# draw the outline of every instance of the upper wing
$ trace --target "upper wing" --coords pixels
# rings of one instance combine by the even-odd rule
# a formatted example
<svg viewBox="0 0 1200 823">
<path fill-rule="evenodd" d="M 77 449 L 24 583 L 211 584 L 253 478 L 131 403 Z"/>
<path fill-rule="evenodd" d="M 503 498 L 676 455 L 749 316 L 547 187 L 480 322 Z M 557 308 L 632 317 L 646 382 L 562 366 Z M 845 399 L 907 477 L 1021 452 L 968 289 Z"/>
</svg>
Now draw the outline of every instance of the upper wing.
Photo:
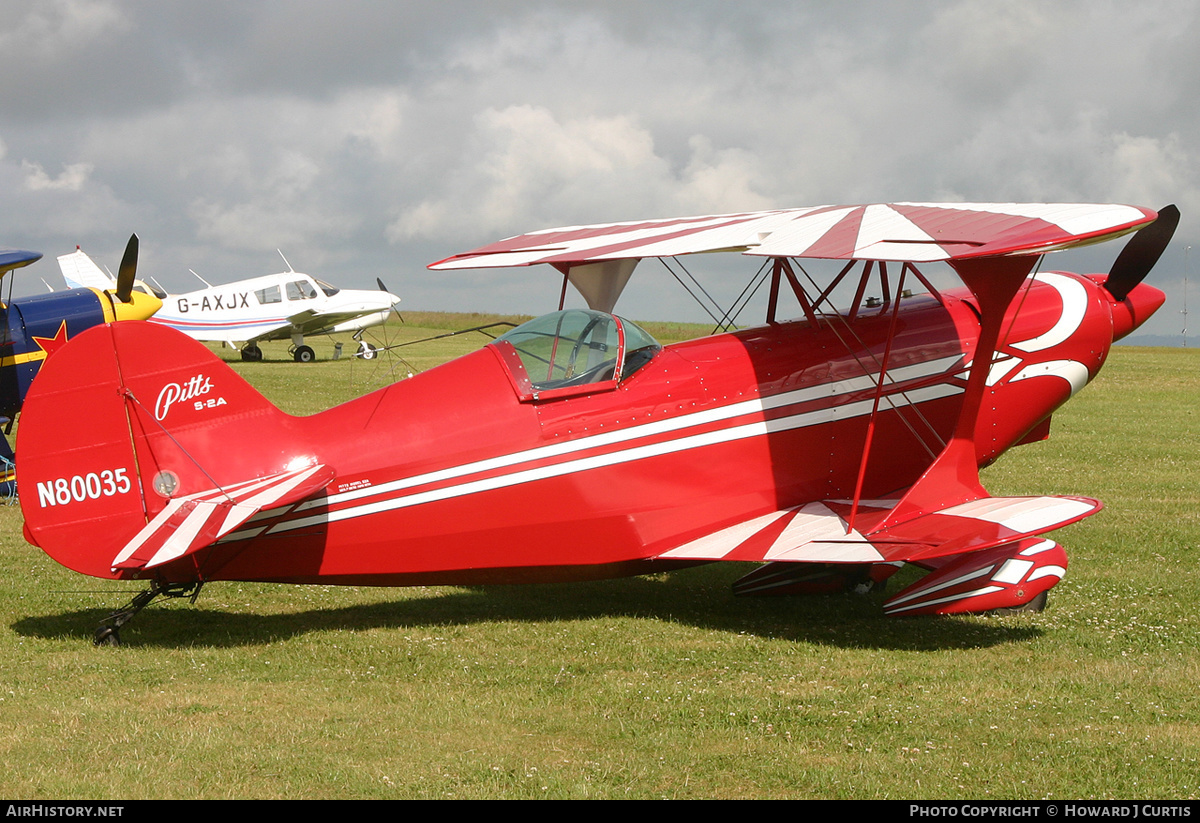
<svg viewBox="0 0 1200 823">
<path fill-rule="evenodd" d="M 604 260 L 670 256 L 717 251 L 737 251 L 757 256 L 921 262 L 1019 254 L 1035 254 L 1110 239 L 1153 221 L 1157 215 L 1152 211 L 1127 205 L 1041 204 L 896 203 L 808 208 L 569 227 L 550 229 L 513 237 L 430 264 L 431 269 L 491 268 L 547 263 L 569 266 Z"/>
<path fill-rule="evenodd" d="M 106 275 L 87 255 L 77 248 L 76 252 L 57 257 L 64 278 L 69 288 L 92 288 L 102 290 L 113 290 L 116 286 L 115 280 Z"/>
<path fill-rule="evenodd" d="M 0 278 L 10 270 L 22 267 L 41 259 L 42 254 L 38 252 L 9 249 L 0 250 Z"/>
<path fill-rule="evenodd" d="M 429 265 L 430 269 L 448 269 L 502 267 L 561 262 L 576 263 L 603 260 L 677 255 L 714 251 L 744 251 L 762 241 L 760 237 L 792 219 L 814 211 L 814 208 L 778 211 L 663 219 L 549 229 L 509 238 Z"/>
</svg>

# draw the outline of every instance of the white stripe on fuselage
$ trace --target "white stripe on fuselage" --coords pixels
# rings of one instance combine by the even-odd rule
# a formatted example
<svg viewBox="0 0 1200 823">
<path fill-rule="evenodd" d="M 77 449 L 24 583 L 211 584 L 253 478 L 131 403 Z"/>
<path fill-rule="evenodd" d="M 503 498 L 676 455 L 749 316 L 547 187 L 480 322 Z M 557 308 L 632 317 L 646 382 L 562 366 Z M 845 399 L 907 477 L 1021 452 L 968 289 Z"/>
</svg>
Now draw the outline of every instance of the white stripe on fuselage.
<svg viewBox="0 0 1200 823">
<path fill-rule="evenodd" d="M 509 473 L 409 495 L 403 495 L 333 511 L 328 511 L 278 524 L 268 530 L 273 533 L 347 519 L 653 457 L 728 442 L 870 414 L 873 402 L 868 399 L 678 438 Z M 369 497 L 377 497 L 425 485 L 559 457 L 790 406 L 868 390 L 878 385 L 878 375 L 864 375 L 685 415 L 680 417 L 518 452 L 308 501 L 293 509 L 292 516 L 317 507 L 325 508 Z M 938 375 L 953 376 L 962 360 L 961 354 L 890 370 L 885 381 L 889 386 Z M 883 399 L 895 409 L 962 393 L 962 385 L 939 383 L 932 386 L 885 395 Z M 227 540 L 245 539 L 263 533 L 263 529 L 247 528 L 228 536 Z M 257 515 L 248 525 L 279 517 L 279 509 Z"/>
<path fill-rule="evenodd" d="M 877 385 L 877 374 L 844 380 L 834 381 L 777 395 L 736 403 L 671 419 L 541 447 L 453 467 L 388 483 L 331 496 L 321 501 L 308 501 L 300 509 L 336 504 L 347 501 L 520 464 L 542 460 L 681 430 L 802 403 L 839 396 L 869 389 Z M 962 359 L 960 355 L 891 370 L 888 374 L 888 384 L 898 384 L 911 380 L 946 373 Z"/>
</svg>

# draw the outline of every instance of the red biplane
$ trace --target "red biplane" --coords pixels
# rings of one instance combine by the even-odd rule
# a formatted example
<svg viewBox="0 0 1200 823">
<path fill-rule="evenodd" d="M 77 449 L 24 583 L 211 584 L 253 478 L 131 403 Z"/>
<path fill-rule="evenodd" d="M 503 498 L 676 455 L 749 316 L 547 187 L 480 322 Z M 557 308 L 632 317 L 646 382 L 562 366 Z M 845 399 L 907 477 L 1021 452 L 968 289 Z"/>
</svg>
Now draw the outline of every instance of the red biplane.
<svg viewBox="0 0 1200 823">
<path fill-rule="evenodd" d="M 1097 374 L 1114 340 L 1128 334 L 1162 304 L 1163 293 L 1141 282 L 1169 242 L 1179 212 L 1117 205 L 903 204 L 827 207 L 563 228 L 514 237 L 431 265 L 436 270 L 549 263 L 582 293 L 590 309 L 561 310 L 513 329 L 478 351 L 320 414 L 304 418 L 283 414 L 200 344 L 161 326 L 131 322 L 98 327 L 66 346 L 43 370 L 28 397 L 19 436 L 21 496 L 27 539 L 73 570 L 98 577 L 149 581 L 149 588 L 100 627 L 96 642 L 116 642 L 118 628 L 156 595 L 191 596 L 207 581 L 233 580 L 386 586 L 577 580 L 648 573 L 718 560 L 763 562 L 734 586 L 742 594 L 821 592 L 877 584 L 907 562 L 930 572 L 885 602 L 888 614 L 953 613 L 1039 606 L 1066 569 L 1064 550 L 1041 535 L 1095 513 L 1102 504 L 1086 497 L 990 497 L 977 471 L 1011 446 L 1047 437 L 1051 413 Z M 638 260 L 715 251 L 761 256 L 768 290 L 766 325 L 663 347 L 637 325 L 611 312 Z M 1136 232 L 1107 276 L 1035 271 L 1042 254 Z M 939 291 L 917 265 L 946 262 L 966 286 Z M 837 275 L 816 286 L 802 265 L 808 257 L 846 261 Z M 786 295 L 799 319 L 779 321 Z M 838 287 L 852 296 L 840 310 L 831 304 Z"/>
</svg>

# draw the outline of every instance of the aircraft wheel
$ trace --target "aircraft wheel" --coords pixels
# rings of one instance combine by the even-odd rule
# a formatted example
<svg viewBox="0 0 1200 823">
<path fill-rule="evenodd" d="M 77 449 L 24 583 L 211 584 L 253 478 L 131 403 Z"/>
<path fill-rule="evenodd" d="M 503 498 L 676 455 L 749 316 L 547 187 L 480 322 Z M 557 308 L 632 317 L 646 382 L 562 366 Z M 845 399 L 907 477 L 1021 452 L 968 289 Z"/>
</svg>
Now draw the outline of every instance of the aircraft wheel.
<svg viewBox="0 0 1200 823">
<path fill-rule="evenodd" d="M 264 358 L 261 350 L 258 346 L 252 345 L 246 345 L 241 351 L 241 357 L 244 362 L 259 362 Z"/>
<path fill-rule="evenodd" d="M 377 348 L 371 344 L 363 342 L 360 346 L 358 354 L 362 359 L 371 360 L 377 356 Z"/>
<path fill-rule="evenodd" d="M 848 591 L 857 595 L 878 594 L 886 589 L 886 580 L 877 582 L 869 578 L 863 580 L 850 582 L 847 587 Z"/>
<path fill-rule="evenodd" d="M 115 627 L 105 626 L 96 631 L 93 642 L 95 646 L 120 646 L 120 640 L 118 632 Z"/>
<path fill-rule="evenodd" d="M 1048 591 L 1043 591 L 1027 603 L 1017 606 L 992 610 L 989 614 L 1000 615 L 1009 615 L 1023 613 L 1039 613 L 1045 609 L 1048 601 Z"/>
<path fill-rule="evenodd" d="M 312 348 L 305 346 L 300 346 L 295 349 L 294 356 L 294 361 L 301 363 L 307 363 L 315 360 L 315 354 Z"/>
</svg>

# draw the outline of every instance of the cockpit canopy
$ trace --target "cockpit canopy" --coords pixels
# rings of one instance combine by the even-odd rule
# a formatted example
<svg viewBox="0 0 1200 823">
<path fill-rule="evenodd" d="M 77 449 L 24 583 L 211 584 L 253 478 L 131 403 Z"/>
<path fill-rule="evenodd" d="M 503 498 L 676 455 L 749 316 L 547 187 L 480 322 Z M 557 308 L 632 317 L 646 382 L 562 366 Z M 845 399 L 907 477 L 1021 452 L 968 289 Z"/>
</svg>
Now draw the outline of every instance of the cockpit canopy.
<svg viewBox="0 0 1200 823">
<path fill-rule="evenodd" d="M 561 397 L 612 389 L 652 359 L 661 348 L 651 335 L 632 322 L 601 311 L 572 309 L 548 314 L 525 323 L 504 334 L 491 344 L 507 366 L 521 400 Z"/>
</svg>

